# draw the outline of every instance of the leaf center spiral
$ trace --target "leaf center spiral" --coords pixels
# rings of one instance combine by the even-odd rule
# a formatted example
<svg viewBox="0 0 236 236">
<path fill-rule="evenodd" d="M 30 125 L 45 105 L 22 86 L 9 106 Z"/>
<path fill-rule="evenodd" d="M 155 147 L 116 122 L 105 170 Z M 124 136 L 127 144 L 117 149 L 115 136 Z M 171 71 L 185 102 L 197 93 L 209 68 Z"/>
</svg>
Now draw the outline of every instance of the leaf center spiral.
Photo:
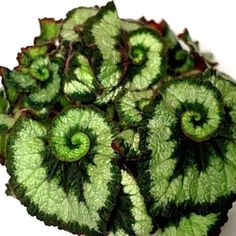
<svg viewBox="0 0 236 236">
<path fill-rule="evenodd" d="M 78 132 L 76 133 L 71 137 L 71 141 L 72 145 L 77 146 L 78 150 L 78 151 L 77 155 L 76 160 L 81 158 L 85 156 L 88 152 L 90 148 L 90 139 L 87 134 L 86 134 L 82 132 Z"/>
<path fill-rule="evenodd" d="M 221 124 L 222 119 L 222 115 L 220 111 L 220 114 L 218 109 L 215 109 L 215 113 L 214 111 L 209 109 L 207 112 L 203 111 L 204 110 L 199 111 L 193 110 L 188 110 L 182 113 L 181 118 L 181 128 L 184 134 L 189 138 L 196 142 L 200 142 L 208 140 L 213 136 L 215 135 Z M 214 114 L 210 113 L 213 112 Z"/>
<path fill-rule="evenodd" d="M 30 68 L 30 72 L 32 76 L 36 79 L 40 81 L 46 81 L 50 76 L 50 72 L 48 67 L 49 61 L 50 60 L 46 57 L 38 57 L 31 63 Z"/>
<path fill-rule="evenodd" d="M 136 45 L 138 46 L 135 46 L 131 49 L 130 54 L 131 55 L 129 55 L 131 59 L 133 64 L 138 65 L 142 65 L 146 60 L 147 54 L 145 48 L 141 47 L 143 46 Z"/>
</svg>

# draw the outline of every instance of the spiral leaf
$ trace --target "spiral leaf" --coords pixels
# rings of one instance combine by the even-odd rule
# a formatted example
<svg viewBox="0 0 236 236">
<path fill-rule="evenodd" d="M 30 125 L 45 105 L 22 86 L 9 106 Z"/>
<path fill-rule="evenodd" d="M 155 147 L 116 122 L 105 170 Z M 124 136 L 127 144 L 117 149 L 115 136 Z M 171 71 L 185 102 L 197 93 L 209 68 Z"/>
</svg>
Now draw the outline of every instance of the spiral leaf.
<svg viewBox="0 0 236 236">
<path fill-rule="evenodd" d="M 162 98 L 156 106 L 153 117 L 148 122 L 146 144 L 150 153 L 150 158 L 145 165 L 140 167 L 140 176 L 142 185 L 143 193 L 151 196 L 151 211 L 154 215 L 158 212 L 165 212 L 171 204 L 178 206 L 187 202 L 192 205 L 203 204 L 211 204 L 216 203 L 219 198 L 225 198 L 229 197 L 236 192 L 236 187 L 233 180 L 236 178 L 236 173 L 235 169 L 236 161 L 234 154 L 236 150 L 235 139 L 235 127 L 233 119 L 227 119 L 230 115 L 227 110 L 227 100 L 220 89 L 222 85 L 230 87 L 232 91 L 235 91 L 235 85 L 231 82 L 221 79 L 221 86 L 217 89 L 213 84 L 195 79 L 183 79 L 169 83 L 162 92 Z M 231 107 L 235 110 L 235 99 L 229 95 Z M 222 133 L 226 132 L 228 138 Z M 186 114 L 187 118 L 182 116 Z M 224 119 L 224 125 L 221 123 Z"/>
<path fill-rule="evenodd" d="M 89 124 L 91 119 L 93 119 L 100 124 L 100 127 L 104 127 L 104 134 L 108 129 L 103 120 L 99 115 L 92 111 L 88 110 L 81 109 L 81 110 L 77 109 L 67 111 L 63 116 L 57 117 L 54 122 L 52 127 L 50 136 L 51 144 L 52 149 L 56 157 L 63 161 L 76 161 L 80 159 L 85 156 L 88 152 L 90 148 L 91 139 L 96 139 L 92 141 L 94 142 L 100 136 L 95 124 Z M 75 121 L 72 121 L 73 117 L 77 117 Z M 98 141 L 95 142 L 99 145 Z M 70 123 L 70 126 L 67 124 Z"/>
<path fill-rule="evenodd" d="M 30 103 L 34 106 L 40 106 L 49 104 L 53 102 L 53 99 L 55 99 L 59 92 L 60 88 L 61 81 L 61 77 L 59 73 L 59 65 L 55 63 L 51 63 L 49 67 L 50 74 L 50 78 L 47 79 L 47 81 L 45 81 L 45 84 L 40 84 L 40 86 L 38 86 L 37 90 L 30 94 L 29 99 Z"/>
<path fill-rule="evenodd" d="M 14 193 L 22 202 L 27 208 L 30 214 L 35 215 L 49 225 L 57 223 L 60 228 L 66 229 L 74 233 L 82 233 L 86 232 L 90 235 L 100 235 L 105 229 L 104 217 L 106 218 L 111 210 L 116 194 L 119 181 L 119 172 L 112 160 L 114 153 L 111 147 L 111 131 L 101 114 L 89 109 L 76 108 L 72 109 L 61 115 L 55 121 L 51 133 L 57 132 L 58 137 L 64 137 L 65 132 L 71 130 L 85 129 L 90 133 L 92 141 L 90 155 L 81 162 L 68 163 L 59 161 L 54 150 L 54 156 L 47 145 L 47 128 L 37 122 L 27 118 L 21 118 L 14 127 L 13 131 L 8 140 L 7 153 L 7 166 L 9 174 L 11 175 L 10 186 Z M 50 135 L 53 149 L 57 148 L 54 137 Z M 73 137 L 74 141 L 78 142 L 78 137 Z M 89 118 L 93 118 L 91 123 Z M 63 145 L 59 148 L 63 149 Z"/>
<path fill-rule="evenodd" d="M 128 42 L 130 46 L 130 51 L 129 55 L 134 65 L 129 69 L 130 78 L 131 82 L 130 82 L 125 86 L 131 90 L 142 90 L 146 89 L 151 85 L 161 79 L 163 75 L 165 64 L 165 58 L 164 51 L 165 53 L 164 44 L 160 36 L 157 32 L 151 29 L 145 28 L 141 28 L 130 32 L 128 38 Z"/>
<path fill-rule="evenodd" d="M 111 136 L 109 127 L 99 113 L 89 109 L 78 108 L 69 110 L 64 114 L 56 118 L 52 126 L 50 134 L 50 141 L 53 152 L 57 158 L 63 161 L 76 161 L 88 154 L 89 156 L 93 153 L 99 152 L 99 146 L 103 147 L 104 154 L 109 154 L 111 150 Z M 93 123 L 89 122 L 93 119 Z M 102 134 L 100 128 L 102 128 Z M 107 143 L 104 143 L 105 139 Z M 107 149 L 104 148 L 107 146 Z"/>
<path fill-rule="evenodd" d="M 119 114 L 121 120 L 124 125 L 133 125 L 137 124 L 142 120 L 143 116 L 143 110 L 145 106 L 149 104 L 153 95 L 153 94 L 152 90 L 148 90 L 146 91 L 132 91 L 134 92 L 127 91 L 119 100 L 118 110 Z"/>
<path fill-rule="evenodd" d="M 19 91 L 25 94 L 29 104 L 34 107 L 40 106 L 47 105 L 53 102 L 59 92 L 60 88 L 61 80 L 61 76 L 59 73 L 59 65 L 55 63 L 50 63 L 49 58 L 37 57 L 32 62 L 29 69 L 25 72 L 14 70 L 10 70 L 4 67 L 3 79 L 3 83 L 6 90 L 6 94 L 11 103 L 16 101 L 19 97 Z"/>
<path fill-rule="evenodd" d="M 196 66 L 192 55 L 187 51 L 183 49 L 179 46 L 180 47 L 177 47 L 171 52 L 172 56 L 171 61 L 170 61 L 172 69 L 174 74 L 179 74 L 188 72 L 195 68 L 193 67 Z M 173 66 L 174 65 L 176 66 Z"/>
<path fill-rule="evenodd" d="M 49 77 L 50 76 L 48 67 L 49 63 L 49 58 L 45 57 L 46 58 L 40 57 L 38 57 L 31 63 L 30 68 L 30 72 L 32 76 L 40 81 L 46 81 Z"/>
<path fill-rule="evenodd" d="M 198 82 L 191 80 L 184 82 L 177 82 L 173 85 L 171 85 L 167 88 L 165 100 L 168 103 L 171 99 L 171 108 L 176 111 L 181 115 L 181 126 L 182 130 L 186 136 L 192 139 L 197 142 L 199 141 L 207 140 L 213 136 L 218 130 L 222 122 L 223 118 L 223 111 L 220 94 L 218 90 L 214 88 L 211 84 L 202 84 L 202 85 Z M 188 95 L 191 94 L 191 96 Z"/>
</svg>

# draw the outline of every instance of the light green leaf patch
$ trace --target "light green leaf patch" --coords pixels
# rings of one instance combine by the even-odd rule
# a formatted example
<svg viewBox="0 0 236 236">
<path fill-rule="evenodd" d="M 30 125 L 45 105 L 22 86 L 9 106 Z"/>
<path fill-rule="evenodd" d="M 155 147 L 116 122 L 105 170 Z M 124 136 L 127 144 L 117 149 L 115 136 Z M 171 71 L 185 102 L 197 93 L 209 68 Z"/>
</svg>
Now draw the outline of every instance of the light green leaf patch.
<svg viewBox="0 0 236 236">
<path fill-rule="evenodd" d="M 15 121 L 14 119 L 9 116 L 5 114 L 0 114 L 0 131 L 5 131 L 10 129 L 13 125 Z"/>
</svg>

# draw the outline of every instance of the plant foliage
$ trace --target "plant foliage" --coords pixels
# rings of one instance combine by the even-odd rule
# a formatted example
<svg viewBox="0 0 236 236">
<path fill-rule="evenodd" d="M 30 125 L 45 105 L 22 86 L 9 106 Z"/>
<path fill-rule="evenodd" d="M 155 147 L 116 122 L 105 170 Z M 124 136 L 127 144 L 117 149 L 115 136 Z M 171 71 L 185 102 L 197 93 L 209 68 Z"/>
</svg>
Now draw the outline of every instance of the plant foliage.
<svg viewBox="0 0 236 236">
<path fill-rule="evenodd" d="M 40 20 L 41 33 L 34 41 L 34 45 L 22 49 L 17 58 L 19 63 L 13 70 L 0 66 L 3 88 L 0 92 L 0 161 L 6 167 L 11 179 L 7 185 L 7 194 L 16 197 L 27 209 L 30 214 L 49 224 L 76 234 L 122 236 L 128 235 L 147 236 L 192 236 L 217 235 L 227 218 L 226 214 L 236 197 L 236 85 L 230 77 L 214 69 L 216 63 L 209 59 L 208 54 L 200 51 L 198 43 L 192 40 L 188 31 L 176 36 L 164 20 L 159 23 L 142 18 L 136 21 L 120 19 L 113 1 L 104 6 L 90 8 L 80 7 L 68 13 L 65 19 L 57 21 L 50 18 Z"/>
</svg>

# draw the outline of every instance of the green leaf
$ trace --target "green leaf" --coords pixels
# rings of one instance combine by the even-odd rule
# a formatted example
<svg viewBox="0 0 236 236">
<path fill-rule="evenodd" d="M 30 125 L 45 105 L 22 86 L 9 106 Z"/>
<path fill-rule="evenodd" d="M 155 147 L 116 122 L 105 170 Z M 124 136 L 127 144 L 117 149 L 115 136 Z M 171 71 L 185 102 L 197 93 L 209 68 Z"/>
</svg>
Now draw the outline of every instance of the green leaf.
<svg viewBox="0 0 236 236">
<path fill-rule="evenodd" d="M 68 13 L 66 19 L 64 20 L 60 34 L 63 40 L 70 41 L 80 41 L 81 39 L 78 32 L 77 33 L 75 29 L 77 26 L 78 30 L 88 18 L 93 16 L 97 13 L 98 9 L 96 8 L 92 8 L 80 7 L 75 9 L 74 9 Z"/>
<path fill-rule="evenodd" d="M 142 120 L 144 107 L 149 104 L 153 95 L 153 91 L 151 90 L 145 90 L 143 91 L 130 91 L 124 92 L 124 95 L 119 98 L 118 105 L 118 111 L 122 125 L 136 125 Z"/>
<path fill-rule="evenodd" d="M 168 24 L 163 18 L 160 22 L 161 23 L 157 23 L 153 20 L 148 21 L 144 18 L 141 18 L 142 22 L 149 27 L 161 33 L 162 36 L 164 41 L 167 48 L 167 54 L 168 56 L 167 61 L 167 65 L 168 73 L 176 75 L 189 72 L 193 69 L 194 69 L 195 63 L 192 53 L 186 50 L 186 48 L 181 46 L 183 45 L 179 42 L 178 38 Z"/>
<path fill-rule="evenodd" d="M 49 68 L 50 60 L 47 56 L 40 56 L 36 58 L 31 62 L 29 70 L 30 73 L 33 78 L 42 82 L 46 81 L 49 78 L 50 74 Z"/>
<path fill-rule="evenodd" d="M 153 236 L 191 236 L 189 235 L 204 236 L 209 235 L 210 230 L 211 231 L 212 227 L 214 227 L 218 219 L 218 215 L 214 213 L 212 213 L 205 215 L 201 215 L 193 213 L 188 217 L 181 217 L 180 221 L 176 224 L 171 224 L 167 225 L 164 229 L 159 229 L 155 234 L 154 232 Z"/>
<path fill-rule="evenodd" d="M 117 47 L 117 40 L 120 35 L 121 31 L 121 27 L 120 20 L 117 13 L 115 6 L 113 2 L 109 2 L 105 7 L 102 7 L 96 15 L 88 19 L 84 24 L 84 39 L 87 46 L 90 50 L 92 58 L 93 64 L 94 69 L 95 67 L 95 74 L 102 87 L 109 90 L 118 84 L 120 80 L 122 73 L 120 65 L 121 61 L 121 54 Z"/>
<path fill-rule="evenodd" d="M 140 193 L 139 188 L 134 178 L 128 172 L 123 170 L 122 173 L 122 182 L 121 180 L 122 188 L 122 193 L 120 194 L 116 211 L 114 218 L 114 221 L 112 226 L 113 228 L 109 236 L 113 235 L 117 236 L 122 235 L 134 235 L 138 236 L 149 235 L 152 230 L 152 219 L 148 214 L 146 208 L 143 197 Z"/>
<path fill-rule="evenodd" d="M 61 36 L 63 40 L 70 41 L 80 41 L 81 39 L 79 33 L 79 32 L 83 30 L 83 25 L 86 20 L 91 17 L 95 15 L 99 10 L 100 9 L 96 7 L 92 8 L 81 7 L 74 9 L 68 13 L 66 18 L 63 23 L 60 35 Z M 138 29 L 141 25 L 135 21 L 133 20 L 123 20 L 122 18 L 121 23 L 121 27 L 126 31 L 130 31 Z"/>
<path fill-rule="evenodd" d="M 222 85 L 227 86 L 227 94 L 229 94 L 230 90 L 235 92 L 235 84 L 226 80 L 221 79 L 221 85 L 218 89 L 208 82 L 198 80 L 194 78 L 171 81 L 161 92 L 162 96 L 161 100 L 157 103 L 154 114 L 147 124 L 147 135 L 143 147 L 149 151 L 150 156 L 146 163 L 140 166 L 140 181 L 144 195 L 150 200 L 150 210 L 154 216 L 159 212 L 165 214 L 168 212 L 170 206 L 180 206 L 188 202 L 191 206 L 202 205 L 210 205 L 217 202 L 220 198 L 226 198 L 236 193 L 236 185 L 234 180 L 236 177 L 236 147 L 235 138 L 236 136 L 234 111 L 236 104 L 235 96 L 229 96 L 229 101 L 225 98 L 222 90 L 218 90 Z M 231 109 L 228 110 L 227 106 L 230 102 Z"/>
<path fill-rule="evenodd" d="M 35 215 L 49 225 L 54 225 L 76 234 L 101 235 L 106 231 L 106 220 L 112 209 L 118 189 L 117 187 L 120 181 L 120 173 L 115 163 L 113 162 L 114 152 L 111 147 L 112 135 L 111 130 L 101 114 L 90 109 L 86 108 L 76 108 L 68 110 L 56 118 L 52 127 L 54 131 L 58 130 L 58 135 L 62 138 L 66 138 L 66 134 L 72 130 L 82 130 L 88 134 L 92 141 L 89 152 L 82 160 L 70 163 L 61 161 L 52 153 L 57 154 L 55 151 L 51 152 L 51 148 L 47 144 L 48 135 L 47 128 L 40 123 L 27 118 L 21 118 L 15 126 L 8 140 L 7 149 L 7 168 L 11 177 L 9 185 L 18 199 L 26 206 L 30 214 Z M 60 143 L 55 141 L 57 137 L 50 136 L 53 149 Z M 58 147 L 62 149 L 69 145 L 64 143 L 64 146 Z"/>
<path fill-rule="evenodd" d="M 141 28 L 130 32 L 128 36 L 128 42 L 130 49 L 129 56 L 133 64 L 130 67 L 128 72 L 129 80 L 126 86 L 129 90 L 142 90 L 146 89 L 151 85 L 159 81 L 165 74 L 165 50 L 163 41 L 161 37 L 158 32 L 151 29 L 145 28 Z"/>
<path fill-rule="evenodd" d="M 71 61 L 71 64 L 67 73 L 66 81 L 64 83 L 64 91 L 65 95 L 69 97 L 71 99 L 77 101 L 88 101 L 92 100 L 95 95 L 96 89 L 96 83 L 92 69 L 87 58 L 81 54 L 77 53 L 76 53 Z"/>
<path fill-rule="evenodd" d="M 44 82 L 38 85 L 37 89 L 29 95 L 29 100 L 33 107 L 48 105 L 52 103 L 56 98 L 59 93 L 61 84 L 61 78 L 59 65 L 55 63 L 51 63 L 48 68 L 50 75 L 50 77 Z"/>
<path fill-rule="evenodd" d="M 3 131 L 9 130 L 13 125 L 15 121 L 14 119 L 9 116 L 5 114 L 0 114 L 0 129 L 1 133 Z"/>
<path fill-rule="evenodd" d="M 35 44 L 38 45 L 44 44 L 47 43 L 53 42 L 57 39 L 60 32 L 61 24 L 62 24 L 61 20 L 57 21 L 55 19 L 51 18 L 44 18 L 39 20 L 40 26 L 40 28 L 41 32 L 39 37 L 35 38 Z"/>
<path fill-rule="evenodd" d="M 61 84 L 61 77 L 59 65 L 55 63 L 51 63 L 47 57 L 38 56 L 34 59 L 30 65 L 30 69 L 27 73 L 15 70 L 12 71 L 4 67 L 3 79 L 3 83 L 5 88 L 7 98 L 11 104 L 15 103 L 19 97 L 19 95 L 26 95 L 28 100 L 27 105 L 37 108 L 53 103 L 59 92 Z"/>
<path fill-rule="evenodd" d="M 5 97 L 4 89 L 0 88 L 0 164 L 4 164 L 5 162 L 5 155 L 6 157 L 5 150 L 6 144 L 7 134 L 10 129 L 14 124 L 15 123 L 15 119 L 12 118 L 8 115 L 7 114 L 9 106 L 7 99 Z"/>
</svg>

